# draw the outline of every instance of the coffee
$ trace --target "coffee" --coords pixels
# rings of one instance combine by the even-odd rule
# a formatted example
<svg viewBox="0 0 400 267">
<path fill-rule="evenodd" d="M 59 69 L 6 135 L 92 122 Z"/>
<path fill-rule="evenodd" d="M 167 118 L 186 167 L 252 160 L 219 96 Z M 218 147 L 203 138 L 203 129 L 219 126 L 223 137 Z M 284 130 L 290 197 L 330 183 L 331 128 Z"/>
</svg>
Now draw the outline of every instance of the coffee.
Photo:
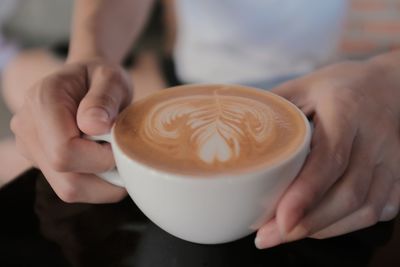
<svg viewBox="0 0 400 267">
<path fill-rule="evenodd" d="M 171 173 L 198 176 L 233 174 L 258 170 L 277 163 L 289 157 L 303 144 L 306 133 L 306 127 L 303 117 L 294 106 L 276 95 L 265 91 L 236 85 L 189 85 L 164 90 L 136 102 L 121 113 L 117 120 L 114 132 L 116 142 L 123 152 L 134 160 L 152 168 Z"/>
</svg>

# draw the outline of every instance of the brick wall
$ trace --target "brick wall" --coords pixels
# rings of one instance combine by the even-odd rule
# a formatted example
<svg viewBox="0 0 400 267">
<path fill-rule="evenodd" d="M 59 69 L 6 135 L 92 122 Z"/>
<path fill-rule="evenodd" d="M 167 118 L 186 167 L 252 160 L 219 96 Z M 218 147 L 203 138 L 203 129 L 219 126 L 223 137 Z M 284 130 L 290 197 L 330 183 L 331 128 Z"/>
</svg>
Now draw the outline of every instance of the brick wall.
<svg viewBox="0 0 400 267">
<path fill-rule="evenodd" d="M 375 54 L 384 51 L 400 48 L 400 0 L 351 0 L 351 6 L 341 46 L 341 50 L 343 55 L 350 58 L 363 57 L 367 55 Z"/>
</svg>

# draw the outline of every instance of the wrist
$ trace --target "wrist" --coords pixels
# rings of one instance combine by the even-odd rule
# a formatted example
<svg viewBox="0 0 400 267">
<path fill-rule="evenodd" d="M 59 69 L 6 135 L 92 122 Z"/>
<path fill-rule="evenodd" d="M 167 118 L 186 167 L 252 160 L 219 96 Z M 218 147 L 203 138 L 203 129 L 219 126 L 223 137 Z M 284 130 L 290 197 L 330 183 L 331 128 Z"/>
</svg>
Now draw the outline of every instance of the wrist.
<svg viewBox="0 0 400 267">
<path fill-rule="evenodd" d="M 110 56 L 99 48 L 94 46 L 90 45 L 84 47 L 79 45 L 79 44 L 72 42 L 71 41 L 69 52 L 66 61 L 68 63 L 84 62 L 95 61 L 103 61 L 115 64 L 119 64 L 119 61 Z"/>
<path fill-rule="evenodd" d="M 106 58 L 99 53 L 93 52 L 92 51 L 88 52 L 78 51 L 73 51 L 73 50 L 69 52 L 67 57 L 66 59 L 66 63 L 70 63 L 68 64 L 82 62 L 96 61 L 101 60 L 108 61 Z"/>
</svg>

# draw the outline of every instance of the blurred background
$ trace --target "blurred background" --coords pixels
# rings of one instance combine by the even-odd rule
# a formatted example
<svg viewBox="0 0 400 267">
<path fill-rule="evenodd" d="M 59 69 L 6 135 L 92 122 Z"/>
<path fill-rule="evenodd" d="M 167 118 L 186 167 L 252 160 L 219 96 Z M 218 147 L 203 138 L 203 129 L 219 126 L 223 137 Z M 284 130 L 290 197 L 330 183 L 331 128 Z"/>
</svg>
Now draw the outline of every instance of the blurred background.
<svg viewBox="0 0 400 267">
<path fill-rule="evenodd" d="M 50 60 L 62 62 L 62 58 L 67 52 L 67 48 L 73 1 L 67 0 L 0 0 L 0 72 L 4 81 L 4 75 L 8 75 L 6 71 L 10 64 L 21 56 L 21 52 L 30 49 L 44 48 L 53 51 L 56 56 Z M 340 44 L 338 48 L 338 54 L 340 58 L 359 59 L 390 50 L 400 48 L 400 0 L 349 0 L 350 6 Z M 135 60 L 127 64 L 135 64 L 135 72 L 133 76 L 137 75 L 137 86 L 161 86 L 165 85 L 164 79 L 161 74 L 158 57 L 167 57 L 171 54 L 175 35 L 174 10 L 174 0 L 160 0 L 153 12 L 152 18 L 138 43 L 132 52 Z M 4 104 L 3 96 L 0 96 L 0 142 L 12 142 L 9 124 L 11 113 Z M 29 80 L 24 73 L 16 68 L 10 75 L 18 76 L 24 87 L 23 79 Z M 22 57 L 36 57 L 35 52 Z M 41 63 L 33 61 L 39 69 Z M 0 162 L 4 162 L 1 155 L 0 151 Z M 0 150 L 6 151 L 4 147 L 0 146 Z M 2 177 L 0 173 L 0 186 Z"/>
</svg>

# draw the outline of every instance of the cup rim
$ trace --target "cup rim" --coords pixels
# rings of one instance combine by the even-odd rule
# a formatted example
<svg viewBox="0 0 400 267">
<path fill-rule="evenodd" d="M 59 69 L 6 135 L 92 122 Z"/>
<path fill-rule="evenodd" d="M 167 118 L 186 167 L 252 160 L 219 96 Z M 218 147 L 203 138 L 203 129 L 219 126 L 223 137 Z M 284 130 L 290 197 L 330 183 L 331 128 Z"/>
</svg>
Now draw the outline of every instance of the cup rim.
<svg viewBox="0 0 400 267">
<path fill-rule="evenodd" d="M 201 83 L 185 85 L 170 87 L 162 90 L 168 90 L 181 87 L 194 87 L 199 85 L 204 86 L 213 86 L 226 85 L 237 86 L 254 90 L 261 91 L 265 93 L 271 94 L 275 97 L 277 97 L 295 109 L 299 113 L 303 120 L 305 127 L 305 133 L 303 141 L 298 146 L 291 155 L 284 159 L 267 166 L 264 168 L 242 172 L 238 174 L 230 173 L 221 173 L 213 175 L 208 174 L 202 175 L 197 175 L 177 173 L 164 170 L 160 170 L 155 167 L 146 164 L 129 157 L 120 147 L 115 137 L 114 132 L 116 121 L 111 128 L 111 138 L 113 145 L 113 152 L 115 155 L 114 149 L 117 148 L 119 154 L 145 171 L 151 173 L 155 173 L 159 176 L 169 179 L 178 180 L 191 180 L 200 181 L 207 180 L 205 181 L 214 180 L 228 180 L 246 178 L 253 176 L 257 177 L 263 174 L 266 174 L 280 168 L 298 157 L 304 149 L 308 149 L 311 142 L 312 132 L 311 122 L 307 118 L 305 114 L 294 104 L 288 100 L 272 92 L 265 90 L 253 87 L 234 84 L 223 84 Z M 139 101 L 146 99 L 146 98 Z"/>
</svg>

